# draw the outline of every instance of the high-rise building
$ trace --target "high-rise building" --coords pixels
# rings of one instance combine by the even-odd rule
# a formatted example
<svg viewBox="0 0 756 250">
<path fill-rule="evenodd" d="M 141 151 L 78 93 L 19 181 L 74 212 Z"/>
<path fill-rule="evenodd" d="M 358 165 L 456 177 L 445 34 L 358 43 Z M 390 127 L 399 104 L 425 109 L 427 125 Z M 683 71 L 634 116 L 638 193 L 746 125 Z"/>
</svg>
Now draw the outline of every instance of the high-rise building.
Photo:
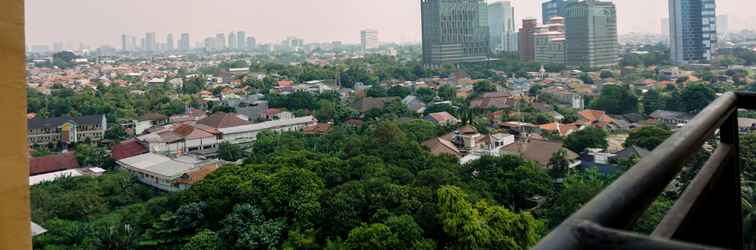
<svg viewBox="0 0 756 250">
<path fill-rule="evenodd" d="M 544 24 L 547 24 L 552 17 L 559 16 L 564 16 L 564 9 L 568 3 L 573 3 L 578 1 L 576 0 L 550 0 L 542 3 L 542 20 Z"/>
<path fill-rule="evenodd" d="M 515 37 L 516 31 L 516 26 L 514 14 L 514 7 L 512 6 L 510 1 L 491 3 L 488 7 L 488 18 L 490 34 L 490 40 L 489 44 L 491 51 L 495 53 L 502 52 L 516 52 L 516 44 L 518 39 Z"/>
<path fill-rule="evenodd" d="M 236 37 L 237 35 L 237 46 L 239 50 L 244 50 L 248 49 L 246 42 L 247 39 L 246 32 L 242 31 L 238 31 Z"/>
<path fill-rule="evenodd" d="M 555 16 L 550 19 L 548 23 L 537 27 L 537 31 L 534 35 L 535 49 L 535 61 L 540 63 L 551 64 L 565 64 L 565 45 L 566 47 L 564 17 Z"/>
<path fill-rule="evenodd" d="M 489 48 L 489 34 L 487 5 L 485 0 L 421 0 L 423 62 L 428 67 L 436 67 L 446 64 L 455 64 L 467 62 L 478 62 L 487 60 Z"/>
<path fill-rule="evenodd" d="M 129 47 L 130 39 L 130 37 L 126 34 L 122 34 L 121 37 L 121 50 L 124 51 L 128 51 L 132 49 L 132 48 Z"/>
<path fill-rule="evenodd" d="M 519 38 L 518 49 L 520 59 L 528 61 L 535 61 L 535 46 L 534 35 L 537 29 L 538 23 L 537 19 L 531 18 L 527 19 L 522 19 L 522 26 L 518 34 Z"/>
<path fill-rule="evenodd" d="M 138 49 L 137 42 L 137 37 L 135 36 L 130 36 L 130 40 L 129 47 L 131 50 L 136 50 Z"/>
<path fill-rule="evenodd" d="M 230 32 L 228 36 L 228 48 L 232 50 L 234 50 L 238 49 L 236 34 L 235 32 Z"/>
<path fill-rule="evenodd" d="M 716 20 L 717 24 L 717 33 L 721 35 L 726 35 L 728 32 L 729 34 L 729 17 L 726 15 L 718 15 Z"/>
<path fill-rule="evenodd" d="M 717 24 L 715 0 L 669 0 L 670 32 L 670 37 L 671 59 L 674 64 L 686 64 L 692 62 L 700 62 L 710 60 L 717 41 Z"/>
<path fill-rule="evenodd" d="M 616 8 L 614 3 L 595 0 L 584 0 L 586 1 L 568 3 L 564 9 L 566 30 L 566 63 L 575 66 L 602 67 L 616 65 L 619 61 L 619 47 L 617 31 L 617 23 Z"/>
<path fill-rule="evenodd" d="M 62 42 L 56 42 L 53 44 L 53 48 L 54 52 L 59 52 L 64 50 L 64 46 Z"/>
<path fill-rule="evenodd" d="M 247 38 L 247 43 L 246 41 L 247 49 L 250 50 L 255 50 L 257 47 L 257 43 L 255 37 L 250 36 L 250 37 Z"/>
<path fill-rule="evenodd" d="M 226 41 L 225 34 L 223 33 L 217 33 L 215 39 L 216 37 L 216 41 L 214 43 L 216 51 L 217 50 L 222 50 L 226 48 Z"/>
<path fill-rule="evenodd" d="M 156 34 L 153 32 L 147 32 L 144 39 L 144 45 L 143 47 L 145 51 L 155 51 L 157 48 L 156 38 Z"/>
<path fill-rule="evenodd" d="M 661 32 L 662 36 L 667 37 L 669 36 L 670 28 L 669 18 L 663 18 L 661 21 Z"/>
<path fill-rule="evenodd" d="M 188 33 L 182 33 L 179 40 L 178 45 L 178 49 L 182 51 L 185 51 L 190 50 L 190 38 Z"/>
<path fill-rule="evenodd" d="M 174 38 L 173 39 L 173 34 L 169 33 L 166 37 L 166 41 L 165 50 L 172 51 L 175 49 Z"/>
<path fill-rule="evenodd" d="M 217 37 L 209 37 L 204 39 L 204 47 L 206 51 L 212 51 L 216 50 L 218 46 L 216 46 Z"/>
<path fill-rule="evenodd" d="M 362 50 L 365 51 L 377 49 L 379 48 L 378 32 L 379 31 L 371 29 L 367 29 L 369 30 L 362 30 L 361 33 L 361 42 Z"/>
</svg>

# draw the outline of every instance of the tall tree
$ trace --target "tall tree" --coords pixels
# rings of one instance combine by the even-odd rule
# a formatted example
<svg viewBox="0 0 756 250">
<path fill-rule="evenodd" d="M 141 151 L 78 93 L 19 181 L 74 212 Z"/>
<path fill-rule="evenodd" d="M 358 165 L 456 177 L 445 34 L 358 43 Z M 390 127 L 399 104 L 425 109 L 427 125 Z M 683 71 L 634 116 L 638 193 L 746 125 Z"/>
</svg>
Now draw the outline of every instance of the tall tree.
<svg viewBox="0 0 756 250">
<path fill-rule="evenodd" d="M 460 188 L 453 186 L 444 186 L 437 191 L 439 218 L 443 226 L 443 231 L 452 239 L 449 248 L 454 249 L 526 249 L 535 244 L 538 238 L 539 224 L 528 212 L 514 213 L 503 207 L 489 204 L 483 201 L 473 204 L 468 201 L 464 192 Z"/>
<path fill-rule="evenodd" d="M 599 97 L 592 104 L 593 107 L 607 112 L 611 114 L 623 114 L 638 112 L 638 97 L 630 90 L 628 86 L 610 85 L 605 85 L 602 89 Z"/>
<path fill-rule="evenodd" d="M 657 126 L 648 126 L 632 131 L 624 144 L 625 147 L 636 146 L 649 150 L 653 150 L 673 134 L 669 129 Z"/>
<path fill-rule="evenodd" d="M 686 111 L 689 112 L 696 113 L 702 110 L 712 102 L 716 99 L 716 92 L 711 88 L 701 84 L 691 84 L 686 88 L 682 90 L 681 97 L 683 103 L 684 103 Z"/>
<path fill-rule="evenodd" d="M 649 115 L 657 110 L 662 109 L 663 109 L 664 105 L 662 97 L 658 91 L 654 89 L 650 90 L 644 94 L 643 99 L 643 110 L 646 115 Z"/>
<path fill-rule="evenodd" d="M 608 134 L 605 130 L 593 127 L 588 127 L 588 128 L 581 130 L 571 134 L 566 138 L 565 142 L 565 146 L 571 150 L 579 153 L 584 152 L 588 148 L 595 148 L 606 149 L 608 146 L 608 139 L 607 141 Z"/>
</svg>

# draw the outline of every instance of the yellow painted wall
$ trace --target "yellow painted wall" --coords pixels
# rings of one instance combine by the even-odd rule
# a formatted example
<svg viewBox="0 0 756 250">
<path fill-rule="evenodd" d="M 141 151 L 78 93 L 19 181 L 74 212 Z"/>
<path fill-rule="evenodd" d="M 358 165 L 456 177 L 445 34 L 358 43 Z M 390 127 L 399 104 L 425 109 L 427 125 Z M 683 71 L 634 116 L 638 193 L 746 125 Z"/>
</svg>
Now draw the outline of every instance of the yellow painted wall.
<svg viewBox="0 0 756 250">
<path fill-rule="evenodd" d="M 16 250 L 31 249 L 31 239 L 28 176 L 28 167 L 26 133 L 26 90 L 24 60 L 24 0 L 0 0 L 0 136 L 1 140 L 0 145 L 0 250 Z"/>
</svg>

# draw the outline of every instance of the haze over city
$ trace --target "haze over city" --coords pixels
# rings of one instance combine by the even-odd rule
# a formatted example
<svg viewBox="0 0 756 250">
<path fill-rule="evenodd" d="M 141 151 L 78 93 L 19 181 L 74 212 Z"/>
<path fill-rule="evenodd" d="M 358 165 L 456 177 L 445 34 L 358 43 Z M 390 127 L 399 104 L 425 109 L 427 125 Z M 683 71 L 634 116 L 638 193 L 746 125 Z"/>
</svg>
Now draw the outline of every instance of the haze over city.
<svg viewBox="0 0 756 250">
<path fill-rule="evenodd" d="M 191 32 L 193 43 L 203 37 L 234 30 L 243 30 L 256 37 L 261 43 L 276 42 L 288 36 L 302 37 L 308 42 L 342 41 L 346 43 L 355 43 L 359 41 L 359 30 L 367 28 L 379 29 L 381 41 L 390 42 L 420 42 L 420 0 L 279 0 L 275 1 L 253 0 L 226 0 L 222 1 L 184 0 L 164 0 L 160 1 L 138 0 L 121 1 L 107 0 L 26 0 L 26 28 L 27 44 L 49 44 L 55 42 L 80 42 L 95 46 L 107 45 L 117 47 L 120 34 L 124 33 L 141 36 L 146 32 L 157 32 L 161 37 L 168 33 L 178 34 L 184 32 Z M 633 33 L 660 33 L 660 20 L 667 15 L 667 0 L 615 0 L 618 12 L 618 28 L 620 34 Z M 740 0 L 718 0 L 717 5 L 717 15 L 729 15 L 731 31 L 756 28 L 756 20 L 748 13 L 756 8 L 756 2 Z M 540 0 L 512 0 L 517 21 L 525 17 L 540 17 Z"/>
</svg>

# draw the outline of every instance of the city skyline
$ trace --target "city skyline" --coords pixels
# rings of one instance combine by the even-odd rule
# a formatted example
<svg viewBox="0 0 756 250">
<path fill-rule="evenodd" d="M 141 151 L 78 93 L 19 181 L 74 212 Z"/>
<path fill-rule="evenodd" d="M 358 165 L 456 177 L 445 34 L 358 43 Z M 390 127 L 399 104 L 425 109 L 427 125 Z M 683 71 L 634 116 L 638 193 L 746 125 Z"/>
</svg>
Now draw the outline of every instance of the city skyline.
<svg viewBox="0 0 756 250">
<path fill-rule="evenodd" d="M 120 46 L 120 38 L 122 34 L 138 35 L 153 31 L 161 38 L 168 34 L 188 33 L 194 38 L 208 37 L 220 32 L 228 32 L 232 30 L 243 30 L 257 39 L 259 43 L 277 43 L 289 36 L 301 37 L 308 42 L 324 42 L 339 41 L 352 44 L 360 44 L 360 30 L 369 28 L 380 30 L 381 41 L 419 43 L 421 36 L 420 1 L 398 0 L 371 1 L 365 0 L 342 0 L 322 1 L 312 0 L 252 1 L 228 0 L 221 4 L 213 4 L 199 1 L 188 4 L 174 0 L 155 2 L 140 0 L 121 2 L 106 0 L 73 0 L 64 2 L 47 0 L 26 1 L 26 32 L 28 45 L 44 44 L 49 45 L 58 42 L 71 42 L 82 43 L 95 47 L 106 45 L 116 48 Z M 667 1 L 651 0 L 615 0 L 618 11 L 618 30 L 620 34 L 636 32 L 659 34 L 660 21 L 668 14 Z M 717 0 L 718 15 L 729 15 L 731 32 L 747 28 L 756 29 L 756 20 L 750 20 L 748 10 L 756 7 L 756 3 L 746 3 L 736 0 Z M 518 25 L 524 17 L 537 17 L 541 23 L 541 0 L 512 0 Z"/>
</svg>

